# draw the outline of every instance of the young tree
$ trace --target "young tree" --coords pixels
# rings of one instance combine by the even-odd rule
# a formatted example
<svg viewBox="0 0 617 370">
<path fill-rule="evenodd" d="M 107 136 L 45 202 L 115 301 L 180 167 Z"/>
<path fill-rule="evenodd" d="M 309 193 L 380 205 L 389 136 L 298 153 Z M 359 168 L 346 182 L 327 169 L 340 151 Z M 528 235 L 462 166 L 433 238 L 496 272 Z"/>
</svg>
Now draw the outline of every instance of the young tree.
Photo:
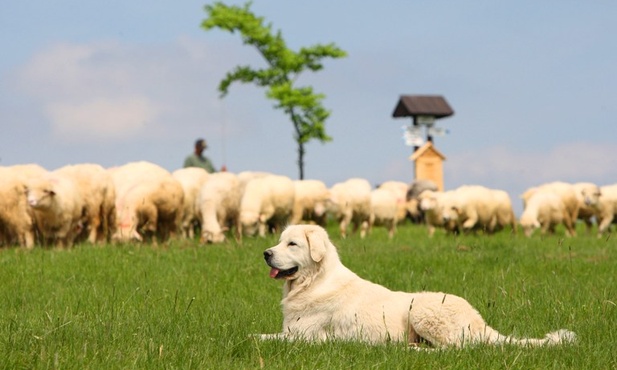
<svg viewBox="0 0 617 370">
<path fill-rule="evenodd" d="M 294 138 L 298 145 L 298 162 L 300 179 L 304 179 L 304 166 L 305 144 L 313 138 L 325 142 L 332 140 L 325 132 L 325 121 L 331 113 L 321 105 L 324 95 L 315 93 L 310 86 L 298 87 L 293 84 L 304 70 L 318 71 L 323 68 L 322 59 L 327 57 L 338 58 L 346 56 L 345 52 L 333 44 L 319 45 L 303 48 L 296 52 L 287 47 L 280 31 L 273 33 L 270 24 L 264 24 L 264 19 L 253 14 L 250 8 L 251 2 L 246 3 L 243 7 L 226 5 L 220 2 L 204 6 L 208 16 L 201 24 L 205 30 L 216 28 L 233 33 L 238 31 L 244 43 L 255 47 L 268 64 L 266 69 L 253 69 L 248 66 L 237 66 L 221 81 L 218 88 L 223 98 L 228 92 L 229 87 L 233 82 L 252 83 L 267 89 L 266 97 L 277 101 L 275 108 L 284 110 L 290 117 L 294 127 Z"/>
</svg>

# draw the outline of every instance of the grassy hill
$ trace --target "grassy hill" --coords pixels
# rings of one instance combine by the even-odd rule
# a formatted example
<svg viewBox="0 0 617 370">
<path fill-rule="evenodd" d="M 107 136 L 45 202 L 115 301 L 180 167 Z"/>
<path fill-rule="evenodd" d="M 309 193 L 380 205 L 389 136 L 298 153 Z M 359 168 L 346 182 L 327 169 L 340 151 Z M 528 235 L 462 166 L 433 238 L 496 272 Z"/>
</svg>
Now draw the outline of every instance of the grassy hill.
<svg viewBox="0 0 617 370">
<path fill-rule="evenodd" d="M 457 350 L 418 352 L 399 344 L 371 346 L 360 343 L 327 343 L 317 344 L 256 341 L 250 334 L 280 332 L 282 319 L 280 308 L 281 282 L 270 279 L 262 255 L 263 250 L 275 244 L 278 236 L 245 239 L 242 244 L 201 245 L 193 241 L 173 241 L 164 246 L 134 245 L 78 246 L 70 250 L 20 249 L 0 249 L 0 369 L 242 369 L 246 368 L 325 369 L 351 368 L 406 369 L 416 368 L 439 369 L 617 369 L 617 287 L 617 241 L 586 236 L 582 228 L 576 238 L 565 238 L 562 233 L 555 236 L 527 238 L 505 232 L 494 235 L 446 236 L 439 232 L 430 240 L 422 226 L 403 225 L 391 241 L 381 228 L 362 241 L 356 234 L 341 240 L 332 226 L 329 230 L 343 262 L 362 277 L 396 290 L 417 291 L 421 290 L 442 291 L 463 296 L 477 308 L 491 326 L 503 333 L 524 337 L 539 337 L 552 330 L 567 328 L 576 332 L 579 338 L 577 344 L 553 348 L 496 347 L 482 346 Z"/>
</svg>

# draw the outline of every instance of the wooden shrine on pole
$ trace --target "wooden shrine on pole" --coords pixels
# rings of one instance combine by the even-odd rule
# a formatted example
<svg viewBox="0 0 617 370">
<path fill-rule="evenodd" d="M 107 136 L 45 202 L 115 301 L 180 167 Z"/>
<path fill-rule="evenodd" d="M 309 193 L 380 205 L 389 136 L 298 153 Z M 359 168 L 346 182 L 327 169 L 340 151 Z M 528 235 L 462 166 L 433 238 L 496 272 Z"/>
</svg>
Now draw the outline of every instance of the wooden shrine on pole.
<svg viewBox="0 0 617 370">
<path fill-rule="evenodd" d="M 429 180 L 434 182 L 438 187 L 442 192 L 444 188 L 443 161 L 447 158 L 435 148 L 433 137 L 439 135 L 444 135 L 446 131 L 435 126 L 435 121 L 438 119 L 451 116 L 455 113 L 442 96 L 426 95 L 402 95 L 399 100 L 393 113 L 393 117 L 412 117 L 412 122 L 407 128 L 405 135 L 407 144 L 414 146 L 414 152 L 409 158 L 414 164 L 414 180 Z M 426 140 L 424 137 L 422 130 L 425 131 Z"/>
</svg>

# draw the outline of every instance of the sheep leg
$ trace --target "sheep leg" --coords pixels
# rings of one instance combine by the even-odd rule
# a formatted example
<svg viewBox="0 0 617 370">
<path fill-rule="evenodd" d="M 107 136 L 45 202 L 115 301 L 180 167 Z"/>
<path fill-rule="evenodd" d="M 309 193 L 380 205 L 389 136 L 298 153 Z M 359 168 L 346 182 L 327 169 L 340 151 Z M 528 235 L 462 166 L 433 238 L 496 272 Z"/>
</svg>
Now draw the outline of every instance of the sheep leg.
<svg viewBox="0 0 617 370">
<path fill-rule="evenodd" d="M 96 216 L 90 218 L 88 223 L 89 231 L 88 241 L 92 244 L 96 244 L 96 243 L 98 239 L 98 231 L 101 224 L 101 220 L 100 217 Z"/>
<path fill-rule="evenodd" d="M 570 214 L 566 211 L 565 210 L 563 217 L 563 222 L 566 228 L 566 233 L 567 235 L 572 237 L 576 236 L 576 232 L 574 226 L 573 221 Z"/>
<path fill-rule="evenodd" d="M 475 213 L 473 213 L 469 215 L 469 216 L 462 225 L 465 232 L 467 232 L 473 229 L 473 228 L 476 224 L 478 220 L 478 215 Z"/>
<path fill-rule="evenodd" d="M 345 213 L 341 219 L 339 226 L 341 237 L 345 238 L 347 235 L 347 228 L 351 220 L 351 216 L 352 215 Z"/>
<path fill-rule="evenodd" d="M 368 221 L 362 221 L 360 227 L 360 236 L 361 238 L 365 238 L 366 235 L 369 227 L 369 225 Z"/>
<path fill-rule="evenodd" d="M 392 239 L 395 233 L 396 229 L 396 221 L 390 221 L 389 230 L 388 235 L 390 239 Z"/>
<path fill-rule="evenodd" d="M 614 217 L 614 215 L 611 211 L 610 213 L 605 213 L 602 217 L 601 221 L 598 227 L 598 237 L 600 237 L 610 226 L 613 221 Z"/>
<path fill-rule="evenodd" d="M 433 237 L 433 236 L 435 232 L 435 226 L 430 224 L 427 224 L 428 229 L 428 233 L 429 237 Z"/>
</svg>

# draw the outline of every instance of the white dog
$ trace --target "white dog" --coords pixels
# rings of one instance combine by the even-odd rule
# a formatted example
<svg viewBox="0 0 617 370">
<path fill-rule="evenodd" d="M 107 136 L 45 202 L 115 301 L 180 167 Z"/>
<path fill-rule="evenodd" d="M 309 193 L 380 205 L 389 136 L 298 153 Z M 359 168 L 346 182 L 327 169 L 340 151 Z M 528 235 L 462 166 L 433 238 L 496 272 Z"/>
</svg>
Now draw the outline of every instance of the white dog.
<svg viewBox="0 0 617 370">
<path fill-rule="evenodd" d="M 285 280 L 282 303 L 284 320 L 282 333 L 259 335 L 263 339 L 297 339 L 313 341 L 329 340 L 358 340 L 373 343 L 381 343 L 389 341 L 405 341 L 411 345 L 426 342 L 435 347 L 462 346 L 469 344 L 484 343 L 496 344 L 509 343 L 524 345 L 552 345 L 575 340 L 575 333 L 563 329 L 547 334 L 543 339 L 518 339 L 503 335 L 487 325 L 479 313 L 463 298 L 450 294 L 434 292 L 420 292 L 416 293 L 396 292 L 358 277 L 341 263 L 335 247 L 330 241 L 324 228 L 313 225 L 294 225 L 286 228 L 280 238 L 279 244 L 263 252 L 266 262 L 271 268 L 270 277 Z"/>
</svg>

